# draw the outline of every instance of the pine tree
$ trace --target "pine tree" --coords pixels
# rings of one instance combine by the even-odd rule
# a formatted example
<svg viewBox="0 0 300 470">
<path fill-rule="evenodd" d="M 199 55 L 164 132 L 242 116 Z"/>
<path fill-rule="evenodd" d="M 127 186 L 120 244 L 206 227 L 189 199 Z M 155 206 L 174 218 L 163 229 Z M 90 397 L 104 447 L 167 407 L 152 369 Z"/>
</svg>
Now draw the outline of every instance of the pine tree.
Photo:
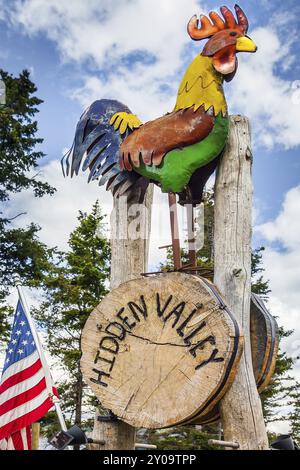
<svg viewBox="0 0 300 470">
<path fill-rule="evenodd" d="M 33 224 L 26 228 L 18 229 L 12 229 L 10 225 L 13 219 L 23 214 L 16 214 L 11 220 L 4 216 L 3 211 L 5 206 L 10 200 L 13 194 L 28 189 L 32 189 L 36 197 L 41 197 L 46 194 L 53 194 L 54 190 L 47 182 L 41 182 L 38 178 L 37 166 L 40 159 L 44 157 L 44 153 L 36 150 L 36 146 L 42 143 L 43 139 L 36 137 L 37 129 L 37 123 L 34 118 L 42 101 L 34 95 L 38 89 L 30 79 L 29 72 L 24 70 L 17 78 L 0 69 L 0 79 L 4 82 L 6 89 L 6 103 L 0 106 L 0 339 L 6 339 L 9 331 L 8 317 L 12 311 L 5 300 L 12 282 L 12 275 L 16 270 L 28 284 L 33 286 L 38 284 L 42 277 L 43 272 L 53 252 L 38 240 L 39 227 Z"/>
<path fill-rule="evenodd" d="M 152 430 L 144 432 L 143 439 L 152 444 L 156 445 L 159 450 L 218 450 L 217 446 L 212 446 L 208 444 L 208 439 L 219 439 L 218 433 L 216 428 L 211 428 L 209 432 L 205 429 L 201 430 L 194 426 L 177 426 L 175 427 L 158 431 Z"/>
<path fill-rule="evenodd" d="M 32 175 L 28 173 L 38 167 L 38 160 L 45 156 L 43 152 L 34 150 L 37 145 L 42 143 L 43 139 L 36 137 L 37 129 L 37 122 L 34 118 L 42 101 L 34 95 L 37 89 L 33 82 L 31 81 L 29 72 L 25 70 L 16 78 L 0 69 L 0 76 L 6 87 L 6 105 L 0 107 L 0 202 L 8 201 L 10 197 L 11 193 L 16 193 L 26 189 L 32 188 L 36 196 L 40 196 L 53 193 L 53 190 L 48 183 L 39 181 L 37 178 L 38 174 Z M 1 218 L 2 223 L 8 221 Z"/>
<path fill-rule="evenodd" d="M 300 448 L 300 384 L 298 381 L 295 385 L 294 390 L 291 392 L 290 397 L 289 403 L 288 403 L 292 408 L 288 416 L 288 417 L 290 424 L 290 433 L 297 444 Z"/>
<path fill-rule="evenodd" d="M 274 373 L 267 388 L 260 394 L 260 397 L 262 402 L 264 417 L 267 424 L 271 422 L 289 420 L 288 415 L 283 415 L 281 411 L 283 407 L 287 404 L 290 394 L 296 389 L 297 385 L 294 378 L 290 374 L 294 366 L 294 362 L 292 358 L 288 356 L 286 352 L 279 350 Z M 281 327 L 279 330 L 279 344 L 282 339 L 291 335 L 294 331 L 285 330 Z"/>
<path fill-rule="evenodd" d="M 266 249 L 263 246 L 252 251 L 251 263 L 251 267 L 252 281 L 251 288 L 252 292 L 261 296 L 264 300 L 268 300 L 268 294 L 271 292 L 269 288 L 269 281 L 264 279 L 262 274 L 260 274 L 264 272 L 264 269 L 262 265 L 263 261 L 263 256 L 262 252 Z"/>
<path fill-rule="evenodd" d="M 33 312 L 46 333 L 48 348 L 51 355 L 56 361 L 56 365 L 61 371 L 62 378 L 59 382 L 59 390 L 62 398 L 63 408 L 73 424 L 81 425 L 83 405 L 87 403 L 95 404 L 95 400 L 86 390 L 80 368 L 80 344 L 81 332 L 88 317 L 91 312 L 107 292 L 109 275 L 110 245 L 104 234 L 104 217 L 100 211 L 99 203 L 96 202 L 90 214 L 79 212 L 79 225 L 71 234 L 69 240 L 69 251 L 59 253 L 59 257 L 45 276 L 43 281 L 45 293 L 45 299 L 38 310 Z"/>
</svg>

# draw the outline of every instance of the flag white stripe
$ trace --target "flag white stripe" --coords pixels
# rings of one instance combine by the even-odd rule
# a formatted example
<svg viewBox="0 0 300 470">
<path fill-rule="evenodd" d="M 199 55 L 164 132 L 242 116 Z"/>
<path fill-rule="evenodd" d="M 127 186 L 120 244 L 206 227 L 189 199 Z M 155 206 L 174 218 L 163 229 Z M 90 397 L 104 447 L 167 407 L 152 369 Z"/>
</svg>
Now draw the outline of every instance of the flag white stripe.
<svg viewBox="0 0 300 470">
<path fill-rule="evenodd" d="M 27 428 L 22 428 L 20 432 L 21 432 L 21 436 L 23 444 L 23 448 L 24 450 L 28 450 L 27 434 L 26 429 Z"/>
<path fill-rule="evenodd" d="M 34 410 L 43 404 L 48 397 L 49 396 L 47 390 L 44 390 L 43 392 L 33 399 L 28 402 L 17 407 L 1 416 L 1 425 L 2 427 L 20 417 Z"/>
<path fill-rule="evenodd" d="M 0 451 L 2 451 L 7 450 L 8 444 L 7 440 L 6 439 L 2 439 L 1 441 L 0 439 Z"/>
<path fill-rule="evenodd" d="M 7 450 L 15 450 L 15 449 L 12 437 L 9 437 L 8 439 L 7 446 Z"/>
<path fill-rule="evenodd" d="M 38 371 L 38 372 L 29 378 L 20 383 L 17 384 L 9 388 L 4 392 L 0 395 L 0 406 L 8 400 L 28 390 L 29 390 L 40 382 L 43 377 L 44 379 L 44 372 L 42 368 Z"/>
<path fill-rule="evenodd" d="M 1 440 L 0 441 L 0 451 L 9 450 L 15 450 L 12 438 L 10 437 L 6 438 L 8 439 L 5 438 Z"/>
<path fill-rule="evenodd" d="M 29 356 L 13 364 L 7 369 L 6 369 L 1 378 L 1 383 L 2 383 L 10 377 L 34 364 L 39 358 L 38 352 L 36 351 Z"/>
</svg>

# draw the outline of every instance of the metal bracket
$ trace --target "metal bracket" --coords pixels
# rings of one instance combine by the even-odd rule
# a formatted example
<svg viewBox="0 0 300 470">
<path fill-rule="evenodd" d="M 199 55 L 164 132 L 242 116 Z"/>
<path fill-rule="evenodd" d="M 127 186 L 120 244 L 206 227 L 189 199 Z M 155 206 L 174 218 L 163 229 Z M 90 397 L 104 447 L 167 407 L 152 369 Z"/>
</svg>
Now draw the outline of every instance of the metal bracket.
<svg viewBox="0 0 300 470">
<path fill-rule="evenodd" d="M 179 269 L 157 271 L 155 272 L 141 273 L 140 275 L 144 277 L 152 276 L 153 275 L 170 273 L 177 272 L 195 272 L 199 274 L 200 276 L 208 279 L 212 279 L 213 275 L 213 271 L 212 269 L 204 268 L 200 266 L 193 266 L 189 264 L 183 266 Z"/>
<path fill-rule="evenodd" d="M 109 414 L 109 415 L 98 416 L 97 419 L 97 421 L 102 422 L 106 422 L 117 421 L 120 419 L 110 411 Z"/>
<path fill-rule="evenodd" d="M 208 439 L 208 444 L 214 446 L 214 445 L 217 446 L 230 448 L 235 449 L 239 449 L 240 447 L 239 443 L 237 442 L 233 442 L 225 441 L 210 439 L 209 441 Z"/>
</svg>

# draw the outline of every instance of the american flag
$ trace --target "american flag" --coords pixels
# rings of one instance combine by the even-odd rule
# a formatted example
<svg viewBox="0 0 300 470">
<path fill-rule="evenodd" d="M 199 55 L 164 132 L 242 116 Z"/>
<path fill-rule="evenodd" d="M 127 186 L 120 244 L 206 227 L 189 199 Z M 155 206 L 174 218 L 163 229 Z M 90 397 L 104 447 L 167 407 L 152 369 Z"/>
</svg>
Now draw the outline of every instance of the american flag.
<svg viewBox="0 0 300 470">
<path fill-rule="evenodd" d="M 19 300 L 14 319 L 11 337 L 7 350 L 0 385 L 0 450 L 31 450 L 31 424 L 37 421 L 45 415 L 49 409 L 53 407 L 52 394 L 48 392 L 50 383 L 50 391 L 57 395 L 57 391 L 53 387 L 50 373 L 42 364 L 43 360 L 39 355 L 31 328 L 20 301 Z"/>
</svg>

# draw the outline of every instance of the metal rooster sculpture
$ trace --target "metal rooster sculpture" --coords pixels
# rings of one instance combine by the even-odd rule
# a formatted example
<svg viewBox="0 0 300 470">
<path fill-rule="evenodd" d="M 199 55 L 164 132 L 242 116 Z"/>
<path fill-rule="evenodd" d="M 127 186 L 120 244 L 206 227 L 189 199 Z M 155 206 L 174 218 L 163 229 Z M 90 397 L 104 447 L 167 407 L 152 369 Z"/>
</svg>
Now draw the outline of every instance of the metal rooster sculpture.
<svg viewBox="0 0 300 470">
<path fill-rule="evenodd" d="M 124 105 L 118 101 L 102 99 L 94 102 L 82 115 L 77 125 L 73 146 L 63 159 L 67 174 L 77 175 L 82 162 L 82 171 L 89 169 L 89 180 L 99 180 L 99 185 L 107 184 L 107 190 L 112 190 L 113 194 L 118 196 L 126 194 L 131 198 L 142 201 L 149 182 L 153 182 L 159 186 L 163 192 L 179 194 L 179 203 L 196 205 L 201 202 L 203 189 L 209 177 L 215 169 L 227 141 L 229 125 L 227 106 L 222 84 L 224 80 L 229 81 L 234 77 L 238 64 L 236 53 L 241 52 L 256 52 L 257 48 L 253 41 L 247 36 L 248 22 L 246 15 L 239 6 L 235 4 L 236 18 L 226 6 L 220 8 L 223 18 L 216 12 L 210 12 L 209 17 L 200 15 L 200 26 L 196 15 L 192 17 L 188 24 L 188 33 L 193 40 L 209 39 L 205 45 L 203 50 L 188 67 L 179 87 L 177 100 L 173 111 L 157 119 L 144 124 Z"/>
</svg>

